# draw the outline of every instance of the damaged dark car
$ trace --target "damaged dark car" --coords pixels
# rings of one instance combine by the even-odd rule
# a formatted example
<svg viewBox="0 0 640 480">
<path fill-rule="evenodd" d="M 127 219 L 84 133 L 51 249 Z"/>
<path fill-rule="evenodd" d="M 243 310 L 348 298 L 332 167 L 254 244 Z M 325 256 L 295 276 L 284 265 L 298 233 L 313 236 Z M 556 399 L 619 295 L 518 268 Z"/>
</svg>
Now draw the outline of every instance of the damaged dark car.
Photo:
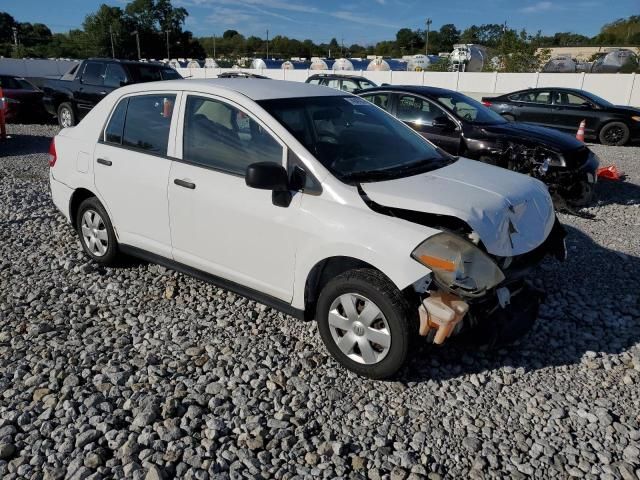
<svg viewBox="0 0 640 480">
<path fill-rule="evenodd" d="M 502 167 L 537 178 L 546 184 L 557 208 L 583 207 L 591 202 L 595 193 L 596 173 L 599 163 L 598 157 L 581 142 L 567 134 L 543 127 L 523 123 L 509 122 L 493 111 L 475 100 L 458 92 L 439 88 L 418 86 L 387 86 L 360 91 L 359 95 L 400 119 L 434 144 L 452 155 L 460 156 Z"/>
</svg>

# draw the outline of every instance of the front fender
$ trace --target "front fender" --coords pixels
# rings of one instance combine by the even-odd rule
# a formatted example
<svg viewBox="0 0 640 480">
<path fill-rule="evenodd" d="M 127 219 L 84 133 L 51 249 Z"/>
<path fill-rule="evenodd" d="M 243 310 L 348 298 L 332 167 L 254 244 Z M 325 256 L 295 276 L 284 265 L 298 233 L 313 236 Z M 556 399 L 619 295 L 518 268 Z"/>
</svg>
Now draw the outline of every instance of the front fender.
<svg viewBox="0 0 640 480">
<path fill-rule="evenodd" d="M 352 206 L 333 202 L 320 196 L 304 195 L 301 207 L 301 231 L 306 235 L 299 244 L 296 259 L 293 299 L 292 303 L 295 308 L 304 309 L 305 286 L 309 275 L 314 266 L 325 259 L 338 256 L 355 258 L 371 265 L 386 275 L 399 289 L 403 289 L 431 272 L 409 256 L 416 246 L 427 238 L 439 232 L 438 230 L 374 212 L 363 204 Z"/>
</svg>

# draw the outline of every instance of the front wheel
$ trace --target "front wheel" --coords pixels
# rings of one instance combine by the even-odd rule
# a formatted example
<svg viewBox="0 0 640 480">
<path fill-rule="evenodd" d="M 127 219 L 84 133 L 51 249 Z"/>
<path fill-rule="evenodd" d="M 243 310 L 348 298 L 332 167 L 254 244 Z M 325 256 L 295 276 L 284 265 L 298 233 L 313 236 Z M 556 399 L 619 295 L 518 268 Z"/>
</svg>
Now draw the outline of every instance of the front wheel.
<svg viewBox="0 0 640 480">
<path fill-rule="evenodd" d="M 318 300 L 316 316 L 321 337 L 330 353 L 341 365 L 360 375 L 375 379 L 390 378 L 404 365 L 409 353 L 412 337 L 419 335 L 417 308 L 412 312 L 405 298 L 392 282 L 380 272 L 370 269 L 356 269 L 344 273 L 331 280 L 323 289 Z"/>
<path fill-rule="evenodd" d="M 611 122 L 602 127 L 598 138 L 603 145 L 614 146 L 620 146 L 624 145 L 628 142 L 630 135 L 629 127 L 625 123 L 619 122 Z"/>
</svg>

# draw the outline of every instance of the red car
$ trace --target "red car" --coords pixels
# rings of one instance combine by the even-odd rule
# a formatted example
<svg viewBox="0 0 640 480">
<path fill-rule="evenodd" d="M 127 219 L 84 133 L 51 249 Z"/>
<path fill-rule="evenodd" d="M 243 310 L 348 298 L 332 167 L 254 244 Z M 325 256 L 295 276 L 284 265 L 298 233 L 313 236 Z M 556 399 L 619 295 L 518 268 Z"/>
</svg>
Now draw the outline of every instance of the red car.
<svg viewBox="0 0 640 480">
<path fill-rule="evenodd" d="M 25 120 L 41 119 L 45 117 L 45 112 L 42 103 L 42 98 L 43 92 L 31 83 L 23 78 L 9 75 L 0 75 L 0 86 L 2 89 L 4 100 L 4 108 L 5 118 L 7 122 L 14 122 Z"/>
</svg>

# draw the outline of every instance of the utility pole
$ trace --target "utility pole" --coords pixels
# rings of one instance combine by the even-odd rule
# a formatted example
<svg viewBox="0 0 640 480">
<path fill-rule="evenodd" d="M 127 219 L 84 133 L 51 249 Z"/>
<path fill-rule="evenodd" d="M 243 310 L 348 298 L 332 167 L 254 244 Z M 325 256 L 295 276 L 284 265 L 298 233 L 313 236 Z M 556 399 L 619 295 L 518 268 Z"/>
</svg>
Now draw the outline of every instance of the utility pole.
<svg viewBox="0 0 640 480">
<path fill-rule="evenodd" d="M 426 38 L 425 55 L 428 55 L 429 41 L 429 39 L 430 27 L 432 23 L 432 19 L 431 18 L 427 18 L 425 22 L 427 28 L 426 33 Z"/>
<path fill-rule="evenodd" d="M 17 27 L 13 26 L 12 29 L 14 42 L 15 50 L 15 58 L 18 58 L 19 54 L 19 48 L 17 31 Z"/>
<path fill-rule="evenodd" d="M 269 31 L 267 28 L 266 33 L 266 58 L 269 59 Z"/>
<path fill-rule="evenodd" d="M 113 29 L 111 25 L 109 26 L 110 38 L 112 54 L 112 58 L 115 58 L 115 54 L 113 34 Z"/>
<path fill-rule="evenodd" d="M 213 57 L 215 60 L 216 56 L 216 36 L 214 32 L 213 39 Z"/>
<path fill-rule="evenodd" d="M 170 30 L 165 30 L 166 36 L 166 40 L 167 56 L 167 60 L 170 60 L 170 56 L 169 41 L 169 36 Z"/>
<path fill-rule="evenodd" d="M 342 36 L 341 41 L 341 57 L 345 58 L 344 57 L 344 39 Z"/>
<path fill-rule="evenodd" d="M 137 51 L 138 55 L 138 60 L 142 59 L 141 58 L 140 42 L 139 38 L 139 34 L 138 30 L 134 30 L 131 34 L 136 36 Z"/>
</svg>

